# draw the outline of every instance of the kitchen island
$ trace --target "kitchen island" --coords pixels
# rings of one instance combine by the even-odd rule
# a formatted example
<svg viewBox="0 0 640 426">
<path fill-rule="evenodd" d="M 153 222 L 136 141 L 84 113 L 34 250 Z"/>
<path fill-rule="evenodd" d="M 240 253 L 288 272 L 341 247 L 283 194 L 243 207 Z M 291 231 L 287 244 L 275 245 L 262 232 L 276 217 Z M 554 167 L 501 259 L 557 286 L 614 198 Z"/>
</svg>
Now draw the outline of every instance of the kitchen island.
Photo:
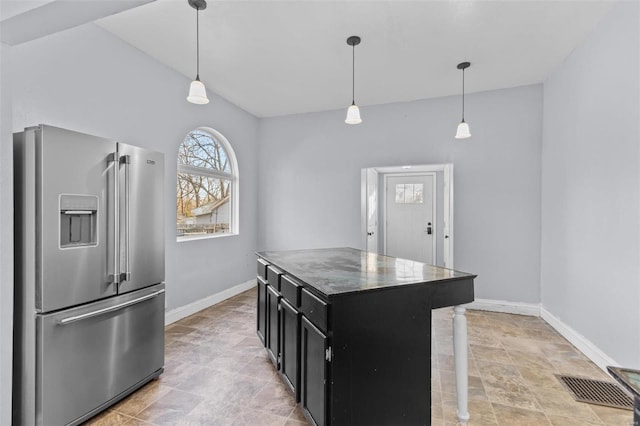
<svg viewBox="0 0 640 426">
<path fill-rule="evenodd" d="M 291 389 L 310 423 L 320 425 L 429 425 L 431 420 L 431 309 L 460 305 L 474 300 L 473 275 L 408 260 L 379 255 L 350 248 L 258 252 L 258 278 L 257 331 L 284 383 Z M 456 373 L 465 379 L 461 387 L 466 387 L 466 366 Z M 456 308 L 457 313 L 464 321 L 463 308 Z M 463 359 L 466 365 L 466 340 Z M 466 322 L 462 326 L 466 335 Z"/>
</svg>

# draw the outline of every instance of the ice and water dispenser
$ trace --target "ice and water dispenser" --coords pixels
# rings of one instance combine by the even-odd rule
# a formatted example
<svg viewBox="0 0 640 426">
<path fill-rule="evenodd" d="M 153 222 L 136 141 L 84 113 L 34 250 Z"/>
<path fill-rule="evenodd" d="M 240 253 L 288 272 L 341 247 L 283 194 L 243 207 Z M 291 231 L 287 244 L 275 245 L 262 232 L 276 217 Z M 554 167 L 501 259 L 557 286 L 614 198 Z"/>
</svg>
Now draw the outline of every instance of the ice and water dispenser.
<svg viewBox="0 0 640 426">
<path fill-rule="evenodd" d="M 97 225 L 98 203 L 98 197 L 91 195 L 72 195 L 62 194 L 60 197 L 60 248 L 67 248 L 85 246 L 93 246 L 97 245 Z"/>
</svg>

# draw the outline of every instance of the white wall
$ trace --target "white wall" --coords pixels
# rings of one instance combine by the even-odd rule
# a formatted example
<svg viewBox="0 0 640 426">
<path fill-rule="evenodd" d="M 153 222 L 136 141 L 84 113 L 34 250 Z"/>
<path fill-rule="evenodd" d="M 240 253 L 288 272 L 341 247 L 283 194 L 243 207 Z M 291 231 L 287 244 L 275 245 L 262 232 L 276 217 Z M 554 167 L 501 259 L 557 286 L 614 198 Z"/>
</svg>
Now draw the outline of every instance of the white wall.
<svg viewBox="0 0 640 426">
<path fill-rule="evenodd" d="M 640 66 L 640 53 L 639 7 L 637 2 L 625 2 L 613 9 L 589 37 L 544 84 L 544 129 L 542 187 L 542 264 L 541 283 L 543 308 L 585 337 L 617 362 L 626 366 L 640 368 L 640 132 Z"/>
<path fill-rule="evenodd" d="M 360 108 L 364 122 L 359 125 L 344 124 L 345 110 L 260 119 L 259 244 L 260 249 L 271 250 L 339 246 L 360 247 L 360 169 L 365 167 L 453 163 L 455 176 L 455 268 L 478 274 L 475 297 L 535 303 L 539 303 L 540 239 L 540 173 L 542 114 L 542 85 L 471 94 L 466 99 L 466 118 L 474 135 L 468 140 L 455 140 L 453 136 L 460 117 L 460 96 Z M 472 70 L 467 74 L 467 87 L 473 87 Z"/>
<path fill-rule="evenodd" d="M 12 344 L 13 306 L 13 220 L 12 177 L 12 140 L 11 123 L 12 119 L 11 100 L 11 87 L 8 66 L 11 60 L 9 46 L 0 43 L 0 425 L 11 425 Z"/>
<path fill-rule="evenodd" d="M 246 281 L 254 275 L 254 254 L 256 243 L 257 121 L 255 117 L 214 95 L 209 106 L 191 105 L 185 100 L 190 80 L 157 62 L 94 24 L 88 24 L 12 48 L 13 118 L 14 132 L 40 122 L 110 138 L 165 152 L 165 211 L 167 300 L 169 309 L 185 305 Z M 176 160 L 177 148 L 188 131 L 201 126 L 211 127 L 221 132 L 231 143 L 237 155 L 240 174 L 240 235 L 176 243 L 175 237 L 176 209 Z"/>
</svg>

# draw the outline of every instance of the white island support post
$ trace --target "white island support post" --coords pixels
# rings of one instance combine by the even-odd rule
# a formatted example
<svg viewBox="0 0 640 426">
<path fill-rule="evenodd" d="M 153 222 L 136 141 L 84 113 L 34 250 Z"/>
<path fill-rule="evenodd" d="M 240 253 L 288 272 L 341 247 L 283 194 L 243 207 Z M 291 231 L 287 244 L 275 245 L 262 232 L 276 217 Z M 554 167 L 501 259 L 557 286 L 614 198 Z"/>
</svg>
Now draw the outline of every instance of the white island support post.
<svg viewBox="0 0 640 426">
<path fill-rule="evenodd" d="M 467 320 L 465 314 L 465 307 L 458 305 L 453 308 L 453 335 L 455 374 L 456 384 L 457 408 L 457 417 L 463 423 L 468 421 L 470 417 L 468 410 L 468 350 L 467 327 Z"/>
</svg>

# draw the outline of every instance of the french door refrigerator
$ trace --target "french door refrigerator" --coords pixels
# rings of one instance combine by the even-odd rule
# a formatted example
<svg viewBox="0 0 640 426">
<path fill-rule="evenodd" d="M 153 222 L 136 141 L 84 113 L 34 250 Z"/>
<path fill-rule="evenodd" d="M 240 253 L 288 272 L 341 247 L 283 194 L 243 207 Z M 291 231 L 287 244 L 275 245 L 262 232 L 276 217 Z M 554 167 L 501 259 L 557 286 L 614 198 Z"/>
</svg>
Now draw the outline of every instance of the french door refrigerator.
<svg viewBox="0 0 640 426">
<path fill-rule="evenodd" d="M 110 140 L 46 125 L 39 125 L 14 134 L 15 251 L 15 274 L 13 416 L 13 424 L 55 426 L 81 423 L 163 373 L 164 355 L 164 255 L 163 200 L 164 154 Z"/>
</svg>

